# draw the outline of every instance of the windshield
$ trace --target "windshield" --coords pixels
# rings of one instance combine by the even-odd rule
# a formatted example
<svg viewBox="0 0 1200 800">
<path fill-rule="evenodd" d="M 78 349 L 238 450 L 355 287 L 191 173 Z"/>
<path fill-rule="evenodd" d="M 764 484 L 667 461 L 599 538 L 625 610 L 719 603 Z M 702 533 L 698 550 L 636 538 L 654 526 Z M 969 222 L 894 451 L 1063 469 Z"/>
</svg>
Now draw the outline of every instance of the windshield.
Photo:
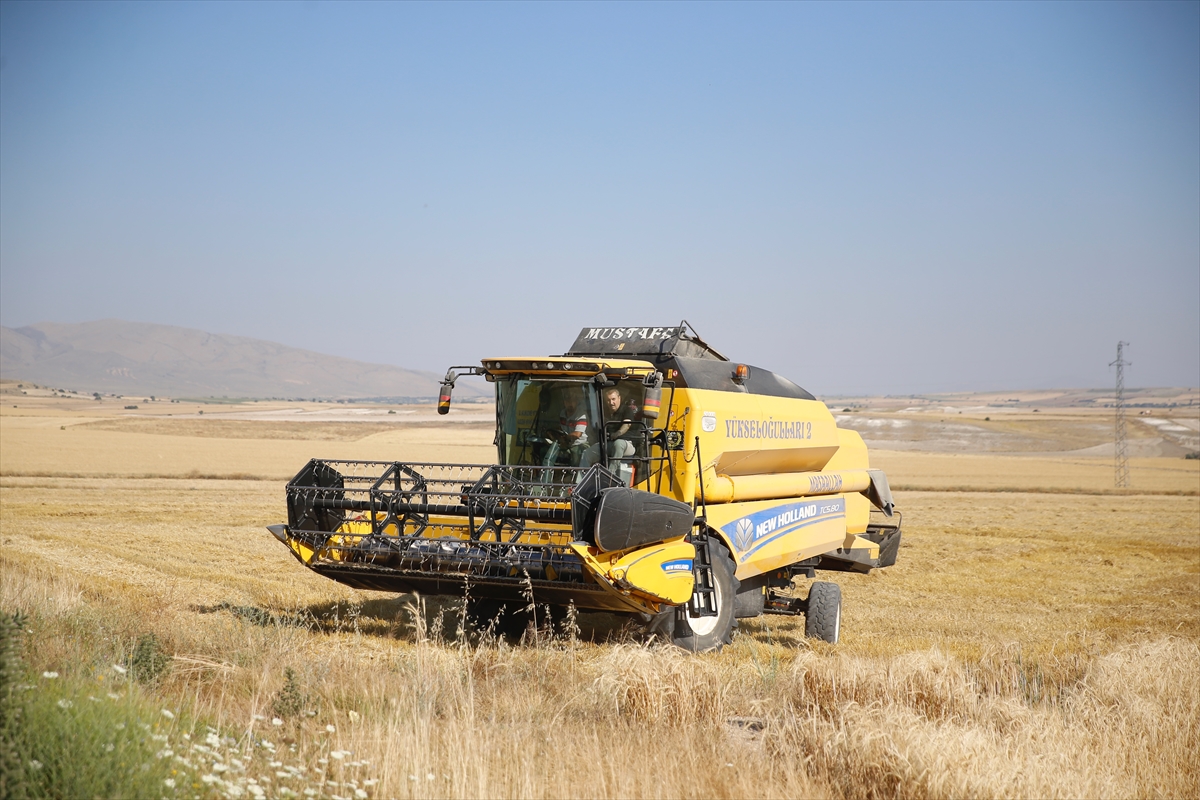
<svg viewBox="0 0 1200 800">
<path fill-rule="evenodd" d="M 588 467 L 600 462 L 619 475 L 632 475 L 633 460 L 646 455 L 646 428 L 640 413 L 645 388 L 639 380 L 625 380 L 602 387 L 589 380 L 536 379 L 520 376 L 511 376 L 497 380 L 498 445 L 501 463 L 507 465 L 563 466 Z"/>
</svg>

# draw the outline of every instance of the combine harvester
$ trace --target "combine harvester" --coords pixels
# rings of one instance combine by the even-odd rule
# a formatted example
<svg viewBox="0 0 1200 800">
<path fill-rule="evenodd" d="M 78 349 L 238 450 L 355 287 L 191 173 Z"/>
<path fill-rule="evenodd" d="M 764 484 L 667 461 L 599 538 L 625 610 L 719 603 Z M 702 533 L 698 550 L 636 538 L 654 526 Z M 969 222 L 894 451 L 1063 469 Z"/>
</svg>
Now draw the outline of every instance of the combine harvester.
<svg viewBox="0 0 1200 800">
<path fill-rule="evenodd" d="M 858 432 L 838 428 L 828 408 L 801 387 L 769 371 L 730 361 L 702 341 L 686 323 L 670 328 L 585 328 L 565 356 L 487 358 L 480 366 L 452 367 L 442 385 L 438 413 L 448 413 L 454 381 L 466 373 L 496 384 L 496 465 L 311 460 L 287 485 L 288 524 L 268 528 L 306 567 L 333 580 L 360 589 L 468 597 L 475 618 L 495 618 L 520 630 L 530 598 L 560 614 L 569 606 L 638 617 L 652 632 L 692 651 L 709 651 L 728 644 L 738 620 L 766 613 L 806 616 L 806 634 L 835 644 L 840 636 L 841 594 L 837 583 L 812 582 L 804 599 L 779 594 L 801 576 L 811 580 L 817 570 L 864 572 L 895 563 L 902 531 L 884 472 L 868 468 L 868 452 Z"/>
</svg>

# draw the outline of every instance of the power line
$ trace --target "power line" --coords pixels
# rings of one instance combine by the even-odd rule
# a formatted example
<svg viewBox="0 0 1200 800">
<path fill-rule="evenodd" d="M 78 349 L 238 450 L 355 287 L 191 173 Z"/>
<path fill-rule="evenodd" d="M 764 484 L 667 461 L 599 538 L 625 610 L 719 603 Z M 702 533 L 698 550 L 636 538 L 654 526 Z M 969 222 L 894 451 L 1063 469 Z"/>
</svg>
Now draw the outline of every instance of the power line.
<svg viewBox="0 0 1200 800">
<path fill-rule="evenodd" d="M 1128 487 L 1130 481 L 1128 460 L 1124 395 L 1124 383 L 1123 368 L 1132 364 L 1123 360 L 1123 346 L 1129 346 L 1128 342 L 1119 341 L 1117 347 L 1117 359 L 1108 366 L 1116 366 L 1116 405 L 1115 428 L 1115 487 L 1120 488 Z"/>
</svg>

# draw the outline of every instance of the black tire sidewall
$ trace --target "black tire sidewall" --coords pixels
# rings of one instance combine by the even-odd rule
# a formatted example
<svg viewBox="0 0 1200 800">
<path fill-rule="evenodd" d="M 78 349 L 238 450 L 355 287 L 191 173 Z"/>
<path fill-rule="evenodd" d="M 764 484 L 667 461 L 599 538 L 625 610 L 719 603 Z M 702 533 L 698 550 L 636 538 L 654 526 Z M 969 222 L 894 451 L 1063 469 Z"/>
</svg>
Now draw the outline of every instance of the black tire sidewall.
<svg viewBox="0 0 1200 800">
<path fill-rule="evenodd" d="M 805 617 L 805 637 L 819 639 L 835 645 L 840 637 L 841 590 L 837 584 L 828 582 L 815 582 L 810 586 Z"/>
</svg>

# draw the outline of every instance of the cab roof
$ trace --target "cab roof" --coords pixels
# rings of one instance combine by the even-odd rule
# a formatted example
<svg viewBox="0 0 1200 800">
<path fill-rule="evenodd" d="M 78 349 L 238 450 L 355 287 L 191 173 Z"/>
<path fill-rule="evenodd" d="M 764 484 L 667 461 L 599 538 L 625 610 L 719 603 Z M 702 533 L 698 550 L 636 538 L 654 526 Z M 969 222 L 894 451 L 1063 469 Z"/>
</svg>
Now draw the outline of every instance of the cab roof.
<svg viewBox="0 0 1200 800">
<path fill-rule="evenodd" d="M 566 356 L 533 357 L 527 356 L 486 358 L 480 363 L 488 374 L 497 375 L 516 373 L 531 374 L 577 375 L 588 376 L 600 373 L 626 373 L 642 375 L 654 371 L 656 367 L 648 361 L 618 358 L 597 358 Z"/>
</svg>

